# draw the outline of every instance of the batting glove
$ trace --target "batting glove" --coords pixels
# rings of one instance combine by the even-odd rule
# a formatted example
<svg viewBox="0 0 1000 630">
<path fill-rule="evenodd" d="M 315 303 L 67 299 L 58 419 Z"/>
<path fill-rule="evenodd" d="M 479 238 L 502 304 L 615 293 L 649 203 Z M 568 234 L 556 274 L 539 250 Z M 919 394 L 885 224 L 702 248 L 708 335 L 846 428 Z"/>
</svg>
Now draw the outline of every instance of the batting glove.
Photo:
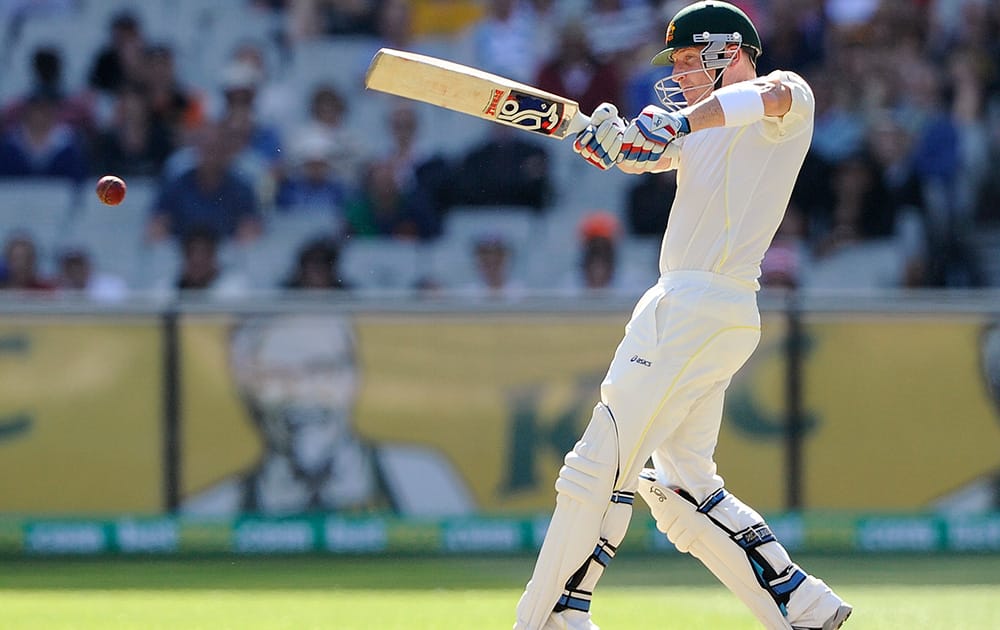
<svg viewBox="0 0 1000 630">
<path fill-rule="evenodd" d="M 590 163 L 603 170 L 611 168 L 619 159 L 623 139 L 627 124 L 625 120 L 620 117 L 615 105 L 608 103 L 603 103 L 596 108 L 591 116 L 591 124 L 577 135 L 573 145 L 574 150 Z"/>
<path fill-rule="evenodd" d="M 649 170 L 659 161 L 667 147 L 673 141 L 690 133 L 690 127 L 687 117 L 677 113 L 672 113 L 655 106 L 650 105 L 643 109 L 639 116 L 629 125 L 624 134 L 618 161 L 634 170 Z"/>
</svg>

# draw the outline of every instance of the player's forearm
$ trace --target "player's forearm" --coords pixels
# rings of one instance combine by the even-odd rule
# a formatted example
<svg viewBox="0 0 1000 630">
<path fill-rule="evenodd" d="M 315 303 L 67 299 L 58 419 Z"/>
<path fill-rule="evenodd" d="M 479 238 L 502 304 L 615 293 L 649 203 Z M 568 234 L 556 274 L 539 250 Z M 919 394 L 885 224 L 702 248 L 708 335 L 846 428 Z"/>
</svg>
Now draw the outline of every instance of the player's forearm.
<svg viewBox="0 0 1000 630">
<path fill-rule="evenodd" d="M 724 112 L 717 98 L 713 95 L 707 99 L 689 107 L 682 109 L 680 113 L 687 117 L 691 132 L 717 127 L 725 126 L 726 121 Z"/>
</svg>

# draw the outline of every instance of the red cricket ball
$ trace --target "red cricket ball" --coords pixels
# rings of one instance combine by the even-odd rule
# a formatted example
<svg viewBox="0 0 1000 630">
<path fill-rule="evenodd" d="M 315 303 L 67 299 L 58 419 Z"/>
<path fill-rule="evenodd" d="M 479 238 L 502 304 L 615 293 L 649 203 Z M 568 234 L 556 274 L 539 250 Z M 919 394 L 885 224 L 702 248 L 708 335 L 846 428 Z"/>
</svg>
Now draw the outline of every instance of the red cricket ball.
<svg viewBox="0 0 1000 630">
<path fill-rule="evenodd" d="M 121 178 L 111 175 L 107 175 L 100 178 L 96 187 L 96 193 L 98 197 L 104 204 L 111 205 L 119 205 L 123 200 L 126 193 L 126 184 Z"/>
</svg>

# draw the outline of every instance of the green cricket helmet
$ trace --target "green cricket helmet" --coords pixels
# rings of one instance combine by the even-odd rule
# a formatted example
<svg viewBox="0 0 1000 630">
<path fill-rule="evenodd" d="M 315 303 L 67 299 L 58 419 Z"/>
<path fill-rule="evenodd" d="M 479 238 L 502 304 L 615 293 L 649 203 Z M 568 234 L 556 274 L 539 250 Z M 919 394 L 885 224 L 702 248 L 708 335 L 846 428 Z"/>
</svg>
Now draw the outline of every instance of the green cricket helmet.
<svg viewBox="0 0 1000 630">
<path fill-rule="evenodd" d="M 748 16 L 736 6 L 720 0 L 702 0 L 680 10 L 669 23 L 665 37 L 666 48 L 653 57 L 651 64 L 656 65 L 672 65 L 674 52 L 683 47 L 702 46 L 702 60 L 706 70 L 726 67 L 730 61 L 723 53 L 727 45 L 734 44 L 751 48 L 754 52 L 754 60 L 762 51 L 762 45 L 756 29 Z"/>
<path fill-rule="evenodd" d="M 702 85 L 688 86 L 688 90 L 702 93 L 696 98 L 701 101 L 712 89 L 721 87 L 723 74 L 731 65 L 735 57 L 734 51 L 726 48 L 733 44 L 751 50 L 751 61 L 755 62 L 762 49 L 758 33 L 747 15 L 736 6 L 720 0 L 702 0 L 680 10 L 669 23 L 666 33 L 666 48 L 653 57 L 651 64 L 656 65 L 674 65 L 673 55 L 677 50 L 690 47 L 700 47 L 701 68 L 689 70 L 680 74 L 673 73 L 655 83 L 654 89 L 661 104 L 669 110 L 676 110 L 688 104 L 685 90 L 679 86 L 678 79 L 682 76 L 705 75 L 705 81 Z"/>
</svg>

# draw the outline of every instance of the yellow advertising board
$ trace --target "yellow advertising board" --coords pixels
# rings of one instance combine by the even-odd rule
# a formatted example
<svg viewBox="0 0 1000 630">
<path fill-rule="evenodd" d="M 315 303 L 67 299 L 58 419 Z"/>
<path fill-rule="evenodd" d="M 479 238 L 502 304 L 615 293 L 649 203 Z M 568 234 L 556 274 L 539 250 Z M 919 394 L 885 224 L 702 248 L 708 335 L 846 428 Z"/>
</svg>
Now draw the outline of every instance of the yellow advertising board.
<svg viewBox="0 0 1000 630">
<path fill-rule="evenodd" d="M 159 513 L 163 507 L 162 351 L 158 318 L 4 318 L 0 321 L 0 480 L 0 512 L 45 515 L 123 513 Z"/>
<path fill-rule="evenodd" d="M 188 497 L 227 477 L 252 466 L 261 454 L 261 441 L 236 390 L 228 358 L 230 334 L 236 319 L 226 316 L 214 317 L 186 317 L 181 320 L 179 345 L 180 359 L 180 493 L 182 497 Z"/>
<path fill-rule="evenodd" d="M 375 487 L 396 484 L 385 471 L 384 454 L 417 451 L 433 461 L 428 477 L 453 475 L 474 511 L 523 513 L 550 510 L 554 497 L 552 485 L 563 455 L 581 434 L 598 394 L 598 387 L 622 332 L 623 318 L 609 315 L 437 315 L 367 315 L 337 324 L 353 331 L 351 394 L 332 394 L 330 407 L 347 406 L 345 422 L 367 455 L 344 451 L 360 467 L 353 491 L 363 493 L 363 479 L 371 471 L 373 500 L 342 503 L 349 510 L 396 508 L 407 514 L 407 500 Z M 980 370 L 978 336 L 983 323 L 966 319 L 856 318 L 807 321 L 804 362 L 803 507 L 883 511 L 928 509 L 938 498 L 1000 467 L 1000 427 Z M 279 336 L 285 349 L 300 344 L 315 356 L 265 368 L 257 365 L 256 377 L 234 367 L 233 318 L 187 318 L 183 330 L 183 496 L 210 496 L 232 509 L 295 511 L 296 506 L 333 510 L 318 497 L 311 502 L 250 506 L 248 486 L 258 485 L 257 499 L 293 473 L 279 468 L 249 484 L 250 475 L 268 461 L 276 431 L 265 420 L 263 392 L 329 369 L 318 347 L 337 344 L 299 342 Z M 787 379 L 784 318 L 776 314 L 765 318 L 761 346 L 731 386 L 716 460 L 729 488 L 763 511 L 784 509 L 788 484 L 784 430 Z M 416 478 L 414 493 L 431 500 L 437 491 Z M 247 343 L 264 355 L 265 340 Z"/>
<path fill-rule="evenodd" d="M 839 318 L 812 316 L 805 319 L 802 388 L 804 415 L 802 500 L 805 508 L 870 510 L 877 512 L 933 509 L 944 499 L 974 486 L 993 483 L 1000 468 L 1000 402 L 991 399 L 982 359 L 984 321 L 967 317 L 854 315 Z M 724 428 L 717 453 L 720 469 L 731 488 L 763 510 L 783 508 L 786 469 L 780 428 L 785 418 L 782 398 L 785 387 L 784 330 L 779 315 L 767 319 L 761 346 L 729 390 Z M 771 470 L 781 470 L 782 478 L 775 484 Z"/>
<path fill-rule="evenodd" d="M 405 514 L 435 514 L 410 504 L 420 501 L 420 478 L 399 476 L 398 470 L 418 470 L 439 481 L 440 496 L 460 513 L 471 507 L 473 511 L 534 511 L 547 508 L 553 501 L 552 483 L 563 456 L 581 434 L 598 394 L 598 387 L 624 325 L 624 318 L 603 316 L 366 316 L 347 321 L 331 315 L 331 326 L 348 326 L 353 332 L 352 393 L 334 392 L 326 398 L 331 416 L 338 407 L 346 407 L 350 429 L 367 454 L 359 457 L 349 449 L 344 457 L 359 462 L 359 479 L 375 469 L 371 501 L 344 501 L 352 510 L 393 507 Z M 269 432 L 263 391 L 281 388 L 281 370 L 305 382 L 308 372 L 328 370 L 328 359 L 312 355 L 269 370 L 240 370 L 232 344 L 264 348 L 267 340 L 234 342 L 234 332 L 245 328 L 264 339 L 263 326 L 242 324 L 233 318 L 187 317 L 182 328 L 182 504 L 192 513 L 217 514 L 236 507 L 269 512 L 269 505 L 251 505 L 247 480 L 281 458 L 273 457 L 277 430 Z M 260 496 L 267 493 L 266 486 L 281 487 L 280 472 L 272 483 L 260 477 Z M 303 353 L 325 346 L 337 353 L 336 341 L 315 343 Z M 301 330 L 315 325 L 307 318 L 288 324 Z M 297 494 L 293 484 L 283 486 L 285 495 Z M 283 337 L 288 348 L 297 340 Z M 316 330 L 316 338 L 331 336 Z M 299 391 L 306 398 L 318 394 Z M 334 372 L 328 378 L 344 380 Z"/>
<path fill-rule="evenodd" d="M 377 477 L 390 488 L 373 489 L 374 500 L 349 504 L 358 509 L 392 507 L 406 515 L 434 514 L 435 509 L 411 505 L 410 498 L 453 506 L 441 512 L 531 513 L 551 509 L 554 500 L 553 484 L 563 457 L 581 435 L 599 395 L 599 386 L 624 328 L 625 316 L 605 315 L 435 314 L 431 315 L 361 315 L 346 323 L 353 331 L 355 350 L 352 360 L 356 380 L 354 395 L 331 398 L 349 406 L 349 429 L 368 450 Z M 232 318 L 187 317 L 182 328 L 183 506 L 193 514 L 220 514 L 239 509 L 264 512 L 309 509 L 309 502 L 265 503 L 269 487 L 288 497 L 304 491 L 292 482 L 282 485 L 280 471 L 270 483 L 264 475 L 275 458 L 274 430 L 268 432 L 260 399 L 264 390 L 281 390 L 280 373 L 305 379 L 309 366 L 321 371 L 326 362 L 321 356 L 305 357 L 270 370 L 278 376 L 267 377 L 262 367 L 256 382 L 247 384 L 249 370 L 237 368 L 231 345 L 268 346 L 262 325 L 245 325 Z M 741 439 L 741 458 L 780 457 L 780 439 L 773 435 L 767 441 Z M 406 456 L 421 462 L 413 468 L 430 480 L 408 490 L 405 476 L 393 472 L 394 461 Z M 779 499 L 783 488 L 780 468 L 756 474 Z M 238 342 L 235 329 L 257 330 L 258 340 Z M 305 320 L 287 326 L 305 330 L 314 325 Z M 288 348 L 296 344 L 295 338 L 278 336 Z M 365 462 L 356 476 L 365 476 Z"/>
<path fill-rule="evenodd" d="M 941 499 L 1000 472 L 1000 401 L 991 401 L 982 359 L 983 321 L 913 317 L 872 317 L 838 322 L 819 318 L 808 326 L 813 345 L 808 357 L 805 387 L 809 406 L 822 421 L 808 443 L 805 457 L 809 463 L 804 482 L 808 505 L 827 508 L 858 507 L 875 510 L 907 510 L 930 506 Z"/>
<path fill-rule="evenodd" d="M 553 483 L 562 459 L 584 429 L 626 318 L 605 314 L 424 314 L 286 315 L 259 317 L 185 316 L 180 319 L 180 492 L 183 512 L 207 514 L 394 511 L 403 516 L 548 512 L 554 501 Z M 982 356 L 982 321 L 966 317 L 808 317 L 804 331 L 802 491 L 805 508 L 886 511 L 925 510 L 969 488 L 990 487 L 1000 468 L 1000 414 L 986 384 Z M 6 318 L 0 321 L 0 464 L 0 512 L 44 515 L 159 512 L 164 505 L 163 350 L 158 318 Z M 730 489 L 764 512 L 784 509 L 788 482 L 784 430 L 787 381 L 784 318 L 775 313 L 766 317 L 760 347 L 731 385 L 716 459 Z"/>
</svg>

